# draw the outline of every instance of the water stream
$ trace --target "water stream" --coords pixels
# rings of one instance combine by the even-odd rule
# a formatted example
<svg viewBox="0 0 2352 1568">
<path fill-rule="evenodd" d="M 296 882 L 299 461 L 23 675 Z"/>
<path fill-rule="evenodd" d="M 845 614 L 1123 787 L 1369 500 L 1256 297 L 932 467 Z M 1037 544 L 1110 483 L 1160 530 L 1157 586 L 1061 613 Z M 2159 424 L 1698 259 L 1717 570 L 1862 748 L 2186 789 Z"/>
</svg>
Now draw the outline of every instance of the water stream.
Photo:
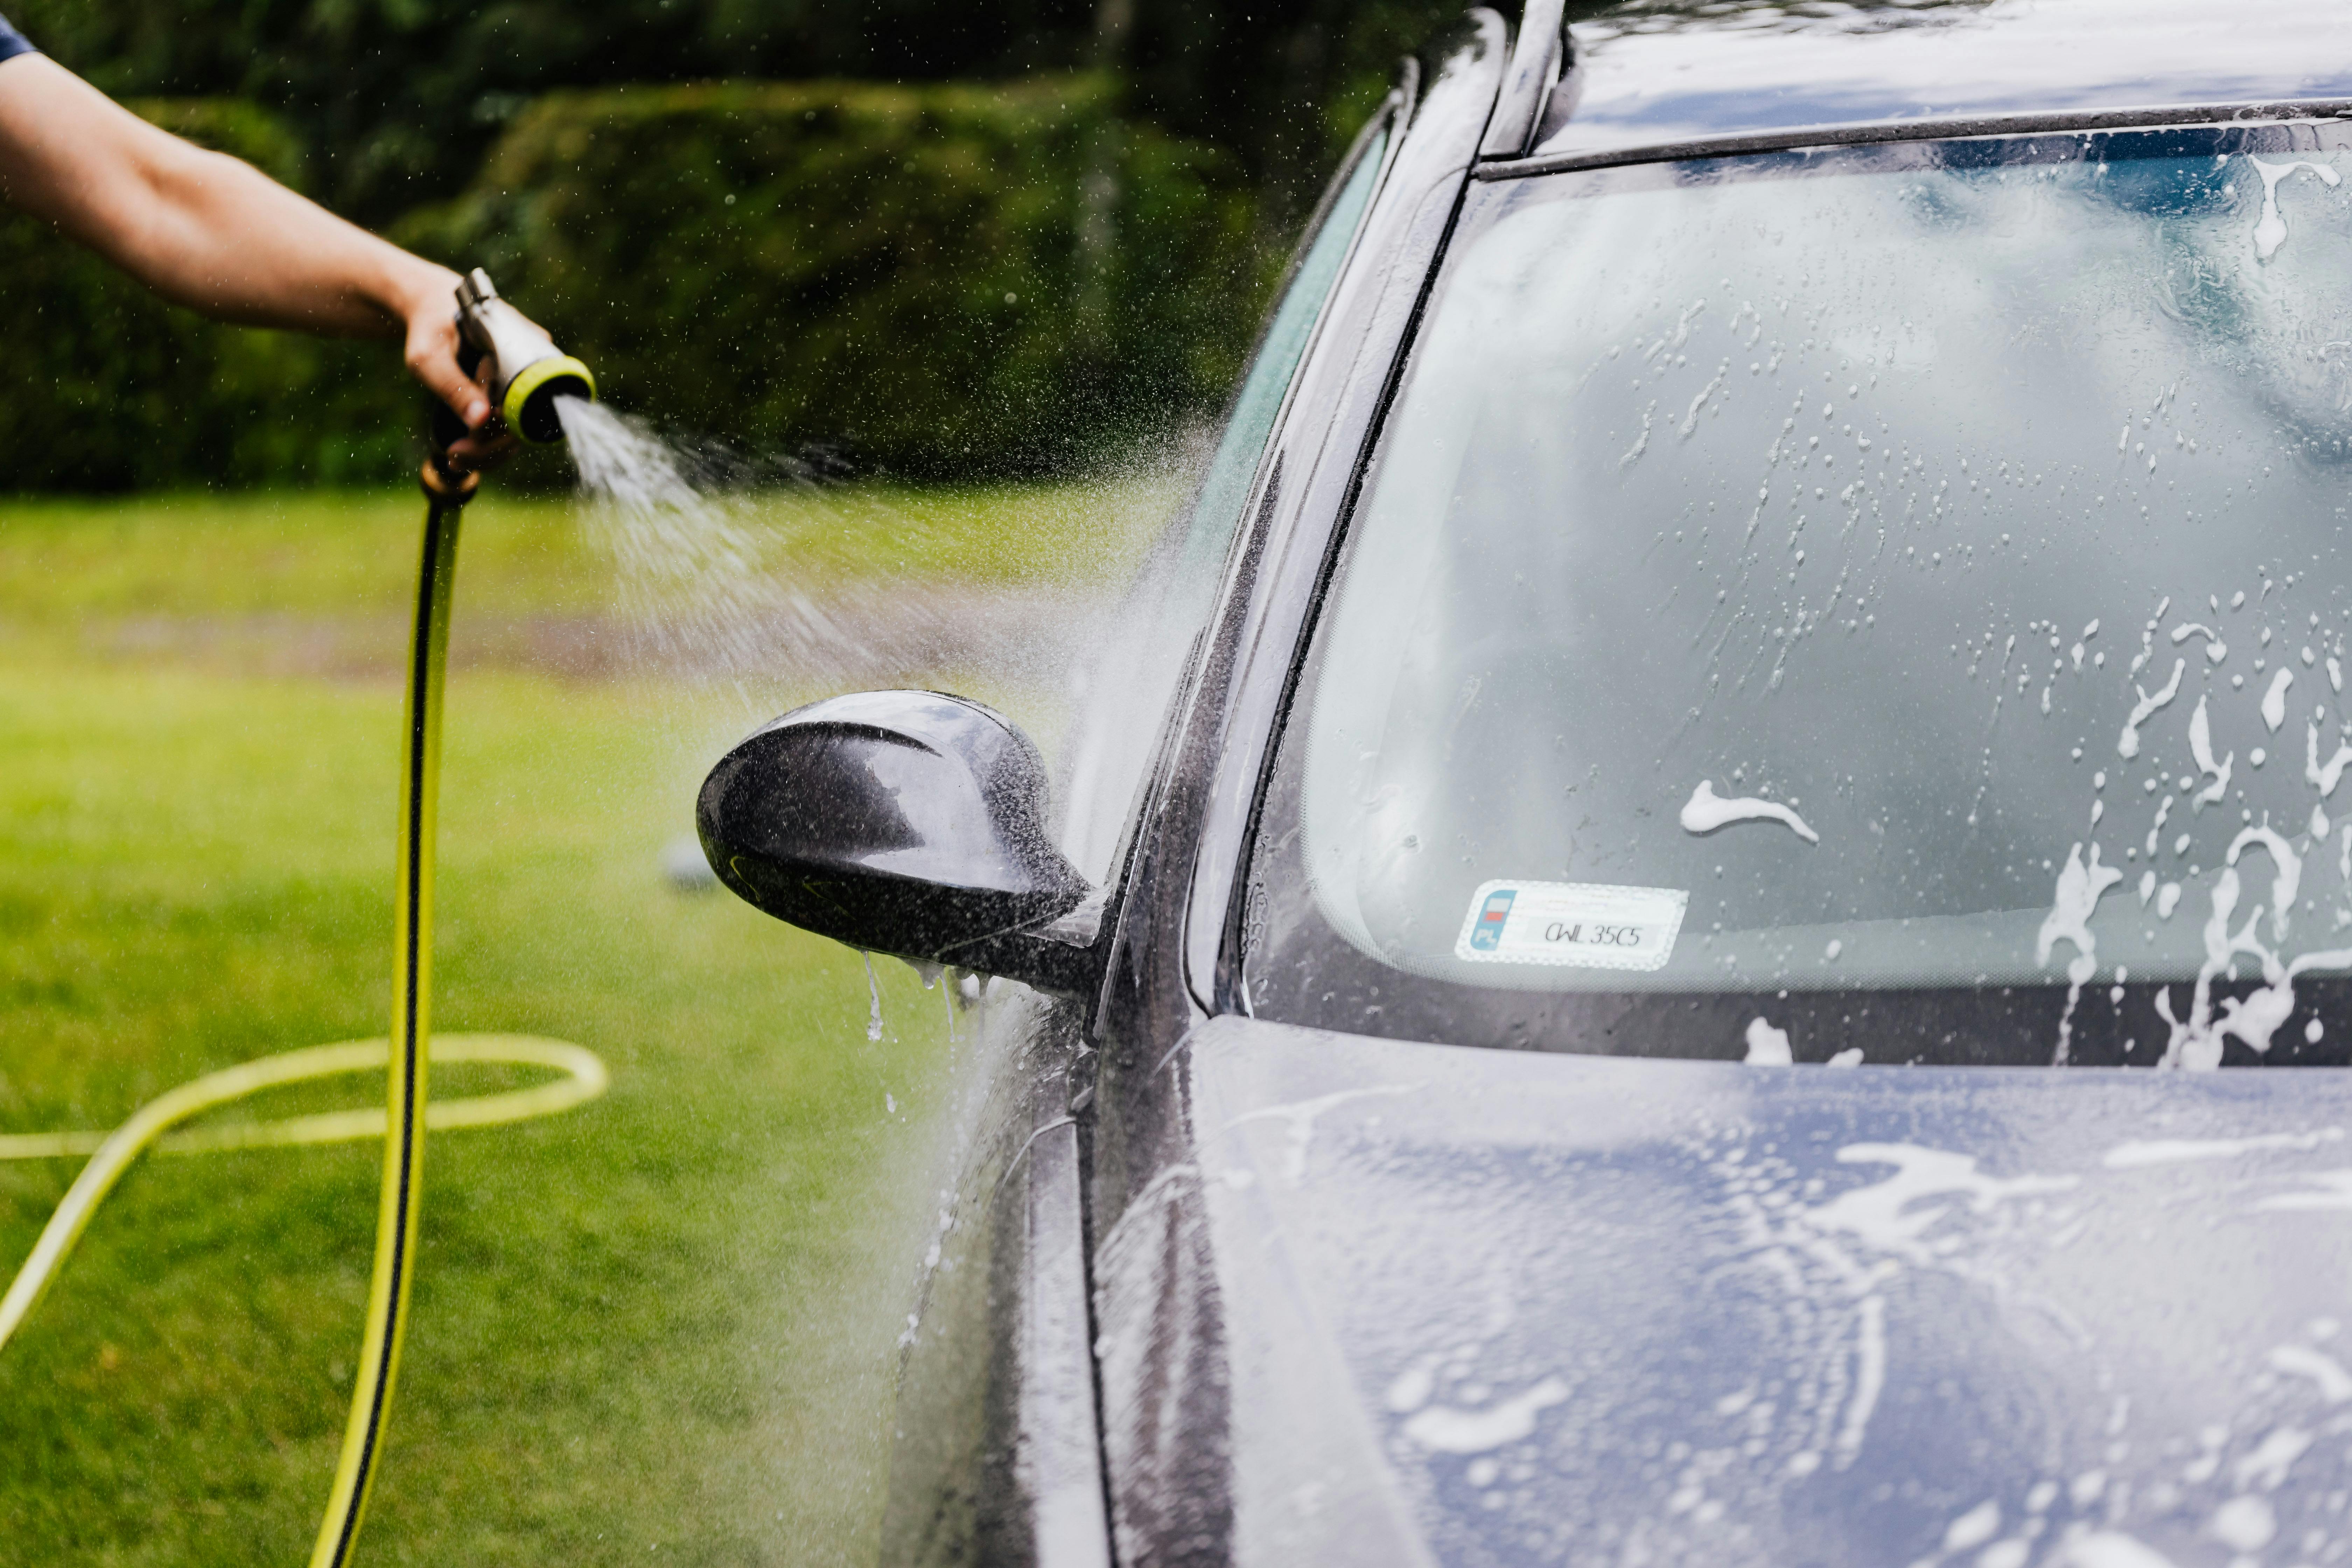
<svg viewBox="0 0 2352 1568">
<path fill-rule="evenodd" d="M 823 649 L 828 663 L 860 646 L 851 628 L 825 612 L 783 572 L 777 530 L 760 521 L 754 490 L 740 481 L 763 479 L 815 494 L 815 485 L 803 471 L 772 464 L 769 473 L 730 474 L 724 452 L 696 453 L 660 437 L 647 424 L 601 405 L 566 397 L 556 402 L 583 491 L 582 521 L 591 540 L 611 561 L 632 640 L 631 664 L 705 677 L 761 669 Z"/>
</svg>

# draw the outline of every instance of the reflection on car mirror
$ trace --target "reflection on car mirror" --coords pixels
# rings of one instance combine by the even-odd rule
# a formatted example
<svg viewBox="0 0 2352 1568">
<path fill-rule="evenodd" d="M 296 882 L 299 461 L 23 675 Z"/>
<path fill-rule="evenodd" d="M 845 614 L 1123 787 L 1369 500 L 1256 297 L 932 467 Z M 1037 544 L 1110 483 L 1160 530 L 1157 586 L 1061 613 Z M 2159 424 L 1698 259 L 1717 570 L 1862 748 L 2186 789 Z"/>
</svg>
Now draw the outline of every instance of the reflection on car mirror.
<svg viewBox="0 0 2352 1568">
<path fill-rule="evenodd" d="M 1036 746 L 998 712 L 964 698 L 900 689 L 836 697 L 787 713 L 746 738 L 713 768 L 698 795 L 697 824 L 709 862 L 725 886 L 755 907 L 790 923 L 872 952 L 998 974 L 1064 994 L 1087 994 L 1100 979 L 1093 951 L 1102 900 L 1054 846 L 1045 829 L 1047 773 Z"/>
</svg>

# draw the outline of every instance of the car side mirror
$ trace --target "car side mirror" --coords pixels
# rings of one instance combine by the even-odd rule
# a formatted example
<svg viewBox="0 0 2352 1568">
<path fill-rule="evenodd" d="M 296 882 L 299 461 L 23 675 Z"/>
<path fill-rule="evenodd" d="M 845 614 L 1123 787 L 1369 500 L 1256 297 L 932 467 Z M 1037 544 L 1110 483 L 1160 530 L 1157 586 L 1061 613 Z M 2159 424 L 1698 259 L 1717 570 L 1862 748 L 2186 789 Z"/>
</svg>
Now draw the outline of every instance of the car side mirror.
<svg viewBox="0 0 2352 1568">
<path fill-rule="evenodd" d="M 1003 975 L 1050 992 L 1084 996 L 1098 986 L 1101 971 L 1094 952 L 1103 900 L 1054 846 L 1046 831 L 1047 771 L 1034 744 L 1002 715 L 976 701 L 930 691 L 889 690 L 835 697 L 783 714 L 740 742 L 710 771 L 699 793 L 696 821 L 706 853 L 721 883 L 750 904 L 789 923 L 868 951 Z"/>
</svg>

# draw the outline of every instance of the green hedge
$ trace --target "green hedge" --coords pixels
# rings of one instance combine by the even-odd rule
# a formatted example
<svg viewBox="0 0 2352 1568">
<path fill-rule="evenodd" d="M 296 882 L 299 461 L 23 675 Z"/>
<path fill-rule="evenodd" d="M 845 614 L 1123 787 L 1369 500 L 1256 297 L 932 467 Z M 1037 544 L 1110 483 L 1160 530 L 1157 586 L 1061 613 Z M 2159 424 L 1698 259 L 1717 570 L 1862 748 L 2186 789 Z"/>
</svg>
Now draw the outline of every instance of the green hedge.
<svg viewBox="0 0 2352 1568">
<path fill-rule="evenodd" d="M 1121 119 L 1103 79 L 1070 75 L 1005 87 L 730 83 L 551 94 L 517 117 L 467 193 L 401 221 L 395 237 L 456 266 L 487 265 L 505 292 L 595 366 L 608 399 L 753 451 L 820 452 L 912 476 L 977 476 L 1060 468 L 1216 403 L 1245 348 L 1269 268 L 1252 244 L 1252 195 L 1217 153 Z M 389 345 L 339 344 L 213 325 L 157 300 L 37 224 L 0 217 L 0 272 L 16 306 L 17 352 L 0 374 L 0 426 L 11 431 L 12 489 L 105 490 L 185 484 L 336 483 L 397 479 L 412 463 L 419 409 Z M 150 117 L 299 184 L 302 149 L 267 113 L 227 100 L 142 104 Z"/>
<path fill-rule="evenodd" d="M 1211 151 L 1119 120 L 1102 79 L 1062 76 L 1011 87 L 734 83 L 552 94 L 517 120 L 466 198 L 403 225 L 404 240 L 446 261 L 487 266 L 504 291 L 590 363 L 614 403 L 758 448 L 832 448 L 855 461 L 916 474 L 1019 472 L 1066 465 L 1095 447 L 1215 400 L 1244 349 L 1260 279 L 1250 246 L 1250 196 Z"/>
</svg>

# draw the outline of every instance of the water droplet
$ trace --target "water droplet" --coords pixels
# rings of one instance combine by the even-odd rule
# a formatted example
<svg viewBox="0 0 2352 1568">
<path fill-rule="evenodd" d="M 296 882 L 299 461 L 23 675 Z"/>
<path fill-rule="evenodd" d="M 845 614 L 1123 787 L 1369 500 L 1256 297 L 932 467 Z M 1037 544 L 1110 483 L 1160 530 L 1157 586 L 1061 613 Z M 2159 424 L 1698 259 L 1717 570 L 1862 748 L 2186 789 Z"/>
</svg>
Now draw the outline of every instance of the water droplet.
<svg viewBox="0 0 2352 1568">
<path fill-rule="evenodd" d="M 866 1036 L 869 1042 L 879 1042 L 883 1037 L 882 1013 L 877 983 L 869 952 L 861 952 L 868 984 L 870 1009 Z"/>
</svg>

